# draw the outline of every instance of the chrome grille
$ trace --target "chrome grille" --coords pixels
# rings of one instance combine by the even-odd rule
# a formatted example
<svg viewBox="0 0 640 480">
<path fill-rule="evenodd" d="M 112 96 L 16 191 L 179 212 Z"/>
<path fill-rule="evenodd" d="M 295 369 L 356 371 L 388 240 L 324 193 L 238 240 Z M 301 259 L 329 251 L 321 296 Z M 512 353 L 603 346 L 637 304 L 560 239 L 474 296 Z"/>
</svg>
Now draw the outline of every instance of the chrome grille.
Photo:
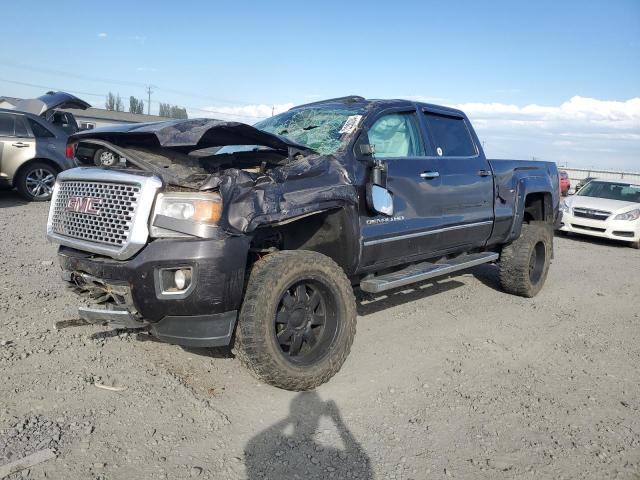
<svg viewBox="0 0 640 480">
<path fill-rule="evenodd" d="M 137 253 L 147 244 L 149 236 L 148 222 L 157 192 L 162 188 L 162 181 L 159 177 L 141 172 L 133 173 L 123 170 L 79 167 L 62 172 L 58 175 L 52 198 L 47 226 L 47 238 L 53 242 L 76 249 L 108 256 L 120 260 L 128 259 Z"/>
<path fill-rule="evenodd" d="M 75 181 L 65 181 L 60 183 L 57 197 L 53 207 L 52 228 L 56 234 L 109 245 L 122 246 L 128 241 L 140 194 L 140 184 L 121 184 L 101 182 Z M 70 211 L 66 207 L 73 197 L 83 199 L 99 199 L 98 214 Z"/>
<path fill-rule="evenodd" d="M 573 210 L 573 216 L 578 217 L 605 221 L 613 212 L 583 208 L 575 207 Z"/>
</svg>

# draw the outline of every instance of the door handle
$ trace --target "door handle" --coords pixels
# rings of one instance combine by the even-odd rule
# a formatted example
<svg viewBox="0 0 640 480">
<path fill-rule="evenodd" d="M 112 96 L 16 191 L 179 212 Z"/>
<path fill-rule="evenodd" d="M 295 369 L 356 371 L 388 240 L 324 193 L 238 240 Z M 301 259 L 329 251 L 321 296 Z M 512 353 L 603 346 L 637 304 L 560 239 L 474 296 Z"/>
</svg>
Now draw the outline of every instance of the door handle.
<svg viewBox="0 0 640 480">
<path fill-rule="evenodd" d="M 439 172 L 431 171 L 425 171 L 427 172 L 422 172 L 420 175 L 421 178 L 426 179 L 431 179 L 436 178 L 440 176 Z"/>
<path fill-rule="evenodd" d="M 18 148 L 28 147 L 29 145 L 28 143 L 18 142 L 14 143 L 11 145 Z"/>
<path fill-rule="evenodd" d="M 478 175 L 482 177 L 492 176 L 491 175 L 491 171 L 483 169 L 482 169 L 478 171 Z"/>
</svg>

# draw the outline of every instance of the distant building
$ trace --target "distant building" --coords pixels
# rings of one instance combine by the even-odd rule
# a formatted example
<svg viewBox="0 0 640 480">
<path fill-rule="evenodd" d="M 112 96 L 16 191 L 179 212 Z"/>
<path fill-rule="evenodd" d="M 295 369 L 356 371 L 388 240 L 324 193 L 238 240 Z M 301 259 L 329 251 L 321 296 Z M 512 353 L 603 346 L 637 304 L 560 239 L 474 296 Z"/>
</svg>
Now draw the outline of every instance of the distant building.
<svg viewBox="0 0 640 480">
<path fill-rule="evenodd" d="M 120 112 L 97 108 L 92 107 L 85 110 L 75 109 L 68 109 L 64 110 L 73 114 L 78 124 L 81 129 L 91 129 L 116 124 L 124 124 L 165 121 L 170 118 L 153 115 L 137 114 L 126 112 Z M 17 103 L 21 99 L 13 97 L 0 96 L 0 108 L 14 108 Z"/>
</svg>

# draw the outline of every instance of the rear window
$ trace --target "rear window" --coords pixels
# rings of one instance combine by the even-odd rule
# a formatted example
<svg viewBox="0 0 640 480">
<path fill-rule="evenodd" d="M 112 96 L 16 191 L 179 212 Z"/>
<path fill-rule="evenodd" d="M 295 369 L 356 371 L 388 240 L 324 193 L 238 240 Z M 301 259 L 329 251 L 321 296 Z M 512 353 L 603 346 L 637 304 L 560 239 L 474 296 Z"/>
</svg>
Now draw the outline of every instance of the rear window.
<svg viewBox="0 0 640 480">
<path fill-rule="evenodd" d="M 36 138 L 44 138 L 55 137 L 50 131 L 40 124 L 34 120 L 30 118 L 29 121 L 31 129 L 33 133 Z"/>
<path fill-rule="evenodd" d="M 462 157 L 475 156 L 477 152 L 466 124 L 463 118 L 453 116 L 437 114 L 430 112 L 425 112 L 428 129 L 433 140 L 437 155 L 445 157 Z"/>
</svg>

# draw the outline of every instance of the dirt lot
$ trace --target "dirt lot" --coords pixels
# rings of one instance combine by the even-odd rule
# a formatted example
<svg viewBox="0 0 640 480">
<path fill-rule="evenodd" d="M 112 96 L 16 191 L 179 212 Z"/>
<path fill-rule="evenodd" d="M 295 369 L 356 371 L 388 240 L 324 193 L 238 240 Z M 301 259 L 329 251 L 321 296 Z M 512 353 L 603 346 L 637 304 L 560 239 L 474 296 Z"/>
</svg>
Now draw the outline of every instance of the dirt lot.
<svg viewBox="0 0 640 480">
<path fill-rule="evenodd" d="M 510 296 L 498 291 L 494 266 L 482 266 L 466 274 L 377 297 L 359 296 L 358 333 L 350 356 L 339 375 L 315 392 L 296 394 L 260 384 L 225 350 L 190 351 L 151 340 L 145 335 L 90 326 L 54 330 L 54 321 L 75 318 L 76 298 L 59 283 L 54 247 L 44 240 L 47 204 L 25 204 L 13 192 L 0 192 L 0 374 L 0 465 L 43 448 L 54 447 L 59 456 L 32 468 L 22 477 L 63 479 L 202 478 L 375 478 L 379 479 L 470 478 L 640 478 L 640 252 L 616 243 L 557 237 L 556 254 L 545 289 L 533 300 Z M 95 383 L 123 388 L 117 392 L 96 387 Z"/>
</svg>

